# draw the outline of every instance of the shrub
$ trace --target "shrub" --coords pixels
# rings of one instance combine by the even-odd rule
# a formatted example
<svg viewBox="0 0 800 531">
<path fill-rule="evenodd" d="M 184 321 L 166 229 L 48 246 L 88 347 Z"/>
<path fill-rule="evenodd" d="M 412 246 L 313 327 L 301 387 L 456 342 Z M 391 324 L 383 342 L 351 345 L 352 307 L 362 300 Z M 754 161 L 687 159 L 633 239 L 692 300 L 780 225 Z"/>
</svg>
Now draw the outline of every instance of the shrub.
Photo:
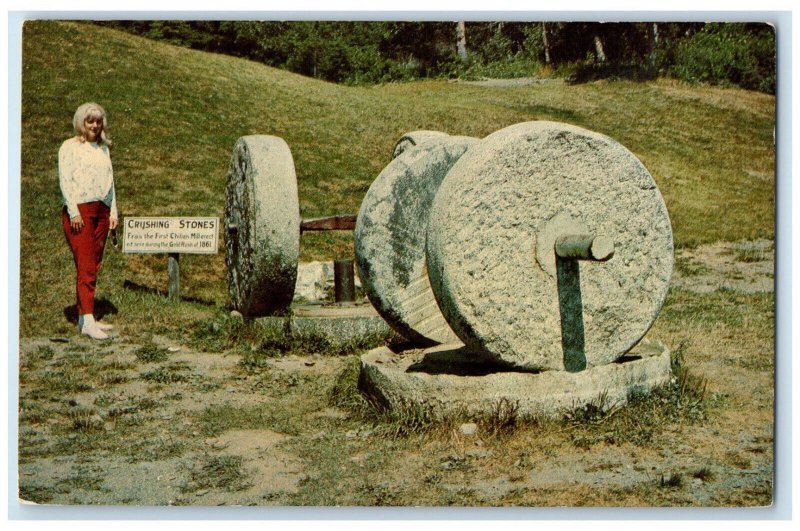
<svg viewBox="0 0 800 531">
<path fill-rule="evenodd" d="M 765 24 L 715 23 L 705 25 L 702 30 L 681 42 L 676 50 L 675 63 L 668 72 L 685 81 L 735 86 L 774 94 L 776 82 L 775 55 L 775 33 L 773 28 Z"/>
</svg>

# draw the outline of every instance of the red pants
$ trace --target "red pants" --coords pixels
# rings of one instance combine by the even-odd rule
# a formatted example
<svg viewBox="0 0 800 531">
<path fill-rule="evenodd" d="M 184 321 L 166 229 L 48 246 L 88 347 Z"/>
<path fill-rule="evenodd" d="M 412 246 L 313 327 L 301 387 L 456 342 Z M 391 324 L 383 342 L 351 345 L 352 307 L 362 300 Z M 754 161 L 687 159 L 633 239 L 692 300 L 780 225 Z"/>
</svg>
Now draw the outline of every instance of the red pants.
<svg viewBox="0 0 800 531">
<path fill-rule="evenodd" d="M 97 273 L 100 268 L 109 228 L 109 215 L 110 209 L 102 201 L 78 204 L 79 212 L 85 226 L 79 231 L 74 231 L 70 225 L 70 218 L 65 206 L 62 215 L 62 222 L 67 241 L 72 251 L 77 272 L 76 286 L 77 306 L 79 315 L 93 314 Z"/>
</svg>

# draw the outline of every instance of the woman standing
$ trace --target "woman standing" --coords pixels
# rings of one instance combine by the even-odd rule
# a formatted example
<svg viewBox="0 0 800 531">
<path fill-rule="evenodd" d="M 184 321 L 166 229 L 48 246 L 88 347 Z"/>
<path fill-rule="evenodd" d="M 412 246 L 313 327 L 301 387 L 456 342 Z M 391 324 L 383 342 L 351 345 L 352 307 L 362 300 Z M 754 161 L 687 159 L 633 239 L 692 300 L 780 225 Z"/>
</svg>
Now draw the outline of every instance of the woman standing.
<svg viewBox="0 0 800 531">
<path fill-rule="evenodd" d="M 98 322 L 93 315 L 97 273 L 101 265 L 108 230 L 117 228 L 118 218 L 113 173 L 109 150 L 111 142 L 107 132 L 106 114 L 102 107 L 94 103 L 87 103 L 78 107 L 73 119 L 73 125 L 76 135 L 63 143 L 59 151 L 59 177 L 64 206 L 62 214 L 62 222 L 67 241 L 72 251 L 77 272 L 76 288 L 79 332 L 94 339 L 108 339 L 106 332 L 113 326 Z"/>
</svg>

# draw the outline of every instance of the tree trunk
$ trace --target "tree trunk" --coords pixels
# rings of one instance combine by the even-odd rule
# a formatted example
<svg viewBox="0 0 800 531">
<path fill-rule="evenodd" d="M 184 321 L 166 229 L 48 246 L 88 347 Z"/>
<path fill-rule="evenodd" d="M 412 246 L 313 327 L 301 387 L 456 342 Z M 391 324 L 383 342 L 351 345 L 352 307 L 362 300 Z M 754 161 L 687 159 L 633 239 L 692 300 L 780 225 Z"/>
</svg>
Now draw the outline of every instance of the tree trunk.
<svg viewBox="0 0 800 531">
<path fill-rule="evenodd" d="M 466 44 L 465 21 L 458 21 L 456 30 L 457 36 L 457 53 L 462 61 L 466 61 L 468 57 L 467 53 Z"/>
<path fill-rule="evenodd" d="M 606 56 L 604 50 L 602 41 L 600 36 L 597 32 L 594 35 L 594 41 L 597 59 L 599 63 L 606 63 Z"/>
<path fill-rule="evenodd" d="M 656 56 L 656 52 L 658 45 L 659 41 L 658 24 L 654 22 L 651 27 L 651 47 L 649 57 L 649 62 L 651 67 L 655 67 Z"/>
<path fill-rule="evenodd" d="M 545 64 L 548 65 L 551 63 L 550 50 L 549 44 L 547 36 L 547 31 L 545 22 L 542 22 L 542 37 L 544 50 L 545 60 Z"/>
</svg>

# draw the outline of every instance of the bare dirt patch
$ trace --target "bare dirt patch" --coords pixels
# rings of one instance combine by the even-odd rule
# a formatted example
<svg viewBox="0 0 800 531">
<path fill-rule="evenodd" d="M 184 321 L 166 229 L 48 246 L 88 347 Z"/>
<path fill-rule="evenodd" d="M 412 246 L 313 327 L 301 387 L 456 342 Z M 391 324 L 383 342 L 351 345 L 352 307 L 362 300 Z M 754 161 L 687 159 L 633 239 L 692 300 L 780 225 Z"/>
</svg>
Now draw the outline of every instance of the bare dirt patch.
<svg viewBox="0 0 800 531">
<path fill-rule="evenodd" d="M 224 456 L 237 456 L 242 458 L 243 473 L 248 479 L 249 487 L 241 491 L 242 499 L 253 504 L 266 501 L 278 496 L 296 492 L 300 481 L 304 478 L 302 460 L 280 447 L 289 438 L 285 435 L 269 430 L 233 430 L 205 441 L 213 453 Z M 229 496 L 218 492 L 205 492 L 204 503 L 212 504 L 230 503 Z"/>
<path fill-rule="evenodd" d="M 723 288 L 746 293 L 769 292 L 774 291 L 775 252 L 772 240 L 763 239 L 754 241 L 722 242 L 700 246 L 694 249 L 676 251 L 676 265 L 672 280 L 674 286 L 684 288 L 697 293 L 708 293 Z"/>
<path fill-rule="evenodd" d="M 516 87 L 540 85 L 544 85 L 563 84 L 563 79 L 551 78 L 521 77 L 522 78 L 493 79 L 469 80 L 459 80 L 456 82 L 464 84 L 485 87 L 498 87 L 502 88 L 509 87 Z"/>
</svg>

